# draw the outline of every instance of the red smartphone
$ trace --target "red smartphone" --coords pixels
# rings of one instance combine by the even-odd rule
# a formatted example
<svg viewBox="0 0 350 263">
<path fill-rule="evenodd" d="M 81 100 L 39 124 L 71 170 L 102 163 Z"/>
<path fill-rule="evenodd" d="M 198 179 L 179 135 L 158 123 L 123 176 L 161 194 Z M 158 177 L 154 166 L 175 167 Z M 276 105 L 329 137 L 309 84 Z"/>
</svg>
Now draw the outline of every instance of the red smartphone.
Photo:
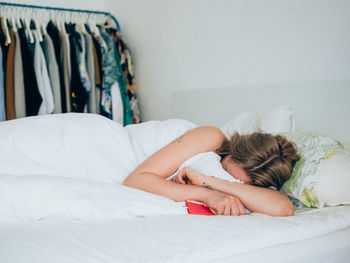
<svg viewBox="0 0 350 263">
<path fill-rule="evenodd" d="M 214 210 L 208 207 L 204 204 L 200 202 L 190 200 L 186 200 L 186 203 L 188 214 L 208 215 L 214 215 L 216 214 Z"/>
</svg>

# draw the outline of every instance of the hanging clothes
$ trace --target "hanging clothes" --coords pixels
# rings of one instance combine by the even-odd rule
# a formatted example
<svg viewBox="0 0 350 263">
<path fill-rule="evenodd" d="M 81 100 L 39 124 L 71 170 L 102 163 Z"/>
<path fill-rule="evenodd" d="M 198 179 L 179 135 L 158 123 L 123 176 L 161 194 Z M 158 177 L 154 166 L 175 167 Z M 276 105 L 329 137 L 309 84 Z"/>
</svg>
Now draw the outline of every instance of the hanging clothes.
<svg viewBox="0 0 350 263">
<path fill-rule="evenodd" d="M 86 51 L 86 47 L 85 38 L 83 34 L 84 33 L 79 32 L 78 33 L 80 36 L 80 41 L 81 45 L 79 51 L 80 51 L 78 57 L 79 73 L 81 80 L 83 86 L 88 93 L 91 91 L 91 85 L 90 80 L 88 74 L 86 62 L 86 58 L 87 56 Z"/>
<path fill-rule="evenodd" d="M 6 115 L 5 102 L 4 85 L 4 80 L 3 63 L 3 55 L 2 48 L 0 45 L 0 67 L 1 65 L 0 72 L 0 121 L 2 121 L 6 120 Z"/>
<path fill-rule="evenodd" d="M 104 76 L 105 78 L 104 66 L 106 63 L 106 57 L 108 52 L 108 48 L 106 43 L 102 37 L 98 29 L 97 27 L 97 30 L 91 32 L 93 37 L 93 42 L 95 47 L 97 59 L 97 63 L 94 65 L 98 65 L 98 69 L 96 71 L 96 85 L 98 88 L 96 94 L 96 98 L 98 101 L 99 113 L 104 116 L 111 118 L 111 114 L 105 111 L 110 111 L 110 103 L 108 107 L 107 104 L 110 102 L 105 98 L 110 98 L 110 96 L 106 96 L 106 92 L 103 90 L 104 86 Z"/>
<path fill-rule="evenodd" d="M 95 113 L 97 113 L 96 94 L 96 89 L 95 70 L 93 48 L 93 43 L 91 35 L 87 33 L 84 33 L 85 42 L 86 56 L 86 63 L 88 75 L 90 82 L 91 91 L 90 91 L 88 103 L 88 112 Z"/>
<path fill-rule="evenodd" d="M 61 69 L 63 76 L 63 86 L 61 86 L 61 95 L 64 94 L 65 101 L 64 103 L 66 106 L 66 112 L 70 112 L 72 111 L 71 106 L 71 86 L 70 88 L 71 82 L 71 63 L 70 46 L 69 37 L 65 30 L 59 30 L 59 35 L 61 43 L 60 56 L 62 62 L 61 65 Z"/>
<path fill-rule="evenodd" d="M 132 119 L 132 123 L 136 124 L 141 122 L 139 106 L 135 91 L 135 82 L 131 56 L 130 50 L 128 49 L 127 45 L 123 40 L 118 30 L 109 27 L 108 31 L 115 41 L 117 46 L 118 56 L 125 80 L 126 79 L 127 91 L 123 91 L 127 94 L 131 110 L 129 113 Z"/>
<path fill-rule="evenodd" d="M 14 68 L 14 92 L 15 112 L 16 118 L 19 118 L 26 117 L 26 113 L 25 92 L 24 78 L 23 71 L 23 63 L 22 58 L 20 38 L 17 29 L 15 32 L 16 45 L 15 47 Z"/>
<path fill-rule="evenodd" d="M 6 118 L 7 120 L 11 120 L 16 118 L 15 113 L 14 92 L 14 64 L 15 48 L 16 44 L 15 43 L 15 39 L 13 30 L 9 31 L 11 42 L 9 45 L 6 61 L 6 78 L 5 83 L 6 89 L 5 88 L 6 105 Z"/>
<path fill-rule="evenodd" d="M 111 89 L 112 105 L 112 113 L 113 119 L 121 124 L 125 123 L 124 122 L 124 115 L 123 102 L 121 96 L 120 90 L 118 82 L 116 82 L 112 85 Z"/>
<path fill-rule="evenodd" d="M 6 120 L 10 120 L 15 118 L 14 97 L 14 61 L 15 43 L 14 34 L 13 30 L 10 30 L 8 26 L 8 20 L 1 16 L 1 39 L 2 43 L 1 43 L 3 50 L 3 58 L 4 84 L 4 90 L 5 102 Z"/>
<path fill-rule="evenodd" d="M 25 88 L 25 98 L 26 116 L 33 116 L 38 114 L 40 106 L 42 102 L 42 98 L 39 92 L 33 65 L 34 63 L 34 43 L 30 43 L 27 39 L 24 27 L 22 26 L 18 31 L 20 39 L 21 52 L 22 56 L 23 76 Z"/>
<path fill-rule="evenodd" d="M 112 113 L 111 104 L 112 102 L 111 97 L 110 90 L 112 86 L 118 79 L 117 63 L 114 58 L 115 52 L 114 43 L 109 40 L 105 33 L 103 29 L 99 28 L 101 37 L 106 46 L 106 49 L 103 48 L 104 51 L 102 59 L 103 82 L 102 83 L 101 106 L 103 115 L 111 119 L 112 119 Z M 102 41 L 100 40 L 99 44 Z"/>
<path fill-rule="evenodd" d="M 96 94 L 96 109 L 98 114 L 100 114 L 101 110 L 101 104 L 100 106 L 101 96 L 101 85 L 103 76 L 102 75 L 102 55 L 101 48 L 97 40 L 93 37 L 92 36 L 93 44 L 93 51 L 95 70 L 95 82 L 96 90 L 95 88 Z"/>
<path fill-rule="evenodd" d="M 84 112 L 85 105 L 87 104 L 88 98 L 88 92 L 85 86 L 86 82 L 83 83 L 82 79 L 86 80 L 80 76 L 80 67 L 82 48 L 82 39 L 79 33 L 75 29 L 75 24 L 67 24 L 66 27 L 67 32 L 69 35 L 70 44 L 71 48 L 71 70 L 72 68 L 71 75 L 71 104 L 73 112 Z"/>
<path fill-rule="evenodd" d="M 132 118 L 130 114 L 131 109 L 130 104 L 128 98 L 124 95 L 126 95 L 126 84 L 119 61 L 115 43 L 112 37 L 107 33 L 103 27 L 100 27 L 100 33 L 103 38 L 107 44 L 108 48 L 108 51 L 103 60 L 104 64 L 102 66 L 104 74 L 103 77 L 104 78 L 103 85 L 103 91 L 102 100 L 101 104 L 106 113 L 108 113 L 107 117 L 112 118 L 110 104 L 106 105 L 110 107 L 108 108 L 103 106 L 104 99 L 109 102 L 111 99 L 110 89 L 115 82 L 118 82 L 121 94 L 123 105 L 124 111 L 123 116 L 123 125 L 132 124 Z"/>
<path fill-rule="evenodd" d="M 47 34 L 43 34 L 43 50 L 47 68 L 48 70 L 50 81 L 54 99 L 54 113 L 62 113 L 61 100 L 61 93 L 60 86 L 59 71 L 57 61 L 55 56 L 55 52 L 51 37 Z"/>
<path fill-rule="evenodd" d="M 52 113 L 54 110 L 54 101 L 50 81 L 47 69 L 46 64 L 45 58 L 42 50 L 37 32 L 35 31 L 33 35 L 35 40 L 34 59 L 34 69 L 37 81 L 39 91 L 42 98 L 42 102 L 40 106 L 38 114 L 40 115 Z"/>
<path fill-rule="evenodd" d="M 46 30 L 51 39 L 53 43 L 54 51 L 58 68 L 59 76 L 59 83 L 61 95 L 61 112 L 65 113 L 67 111 L 66 86 L 64 70 L 63 62 L 64 64 L 64 59 L 62 59 L 61 55 L 63 47 L 62 46 L 62 39 L 59 31 L 56 25 L 51 21 L 49 21 L 47 25 Z"/>
</svg>

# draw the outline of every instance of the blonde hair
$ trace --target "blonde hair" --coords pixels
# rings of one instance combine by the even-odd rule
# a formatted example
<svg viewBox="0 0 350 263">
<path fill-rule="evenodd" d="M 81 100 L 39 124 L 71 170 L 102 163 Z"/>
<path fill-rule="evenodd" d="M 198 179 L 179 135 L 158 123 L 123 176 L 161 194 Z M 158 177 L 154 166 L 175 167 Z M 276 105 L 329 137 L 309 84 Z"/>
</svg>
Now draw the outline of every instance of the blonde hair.
<svg viewBox="0 0 350 263">
<path fill-rule="evenodd" d="M 285 181 L 288 180 L 291 175 L 294 165 L 300 158 L 296 151 L 296 146 L 291 142 L 287 140 L 284 136 L 278 135 L 274 135 L 258 132 L 246 135 L 239 135 L 236 131 L 232 136 L 230 140 L 226 140 L 218 150 L 216 151 L 222 158 L 228 155 L 246 171 L 251 180 L 251 184 L 256 186 L 267 187 L 273 186 L 277 189 L 280 189 Z"/>
</svg>

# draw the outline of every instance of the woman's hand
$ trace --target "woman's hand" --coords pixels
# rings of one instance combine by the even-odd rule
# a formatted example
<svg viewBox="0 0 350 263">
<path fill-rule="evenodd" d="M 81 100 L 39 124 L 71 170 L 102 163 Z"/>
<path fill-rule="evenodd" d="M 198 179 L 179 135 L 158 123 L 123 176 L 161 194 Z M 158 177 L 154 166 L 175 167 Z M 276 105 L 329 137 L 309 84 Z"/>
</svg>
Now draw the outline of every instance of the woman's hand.
<svg viewBox="0 0 350 263">
<path fill-rule="evenodd" d="M 179 171 L 177 175 L 172 178 L 172 181 L 179 184 L 189 184 L 204 187 L 210 189 L 211 189 L 207 182 L 208 176 L 206 176 L 195 170 L 189 167 L 184 167 Z"/>
<path fill-rule="evenodd" d="M 211 190 L 206 199 L 204 202 L 208 207 L 213 208 L 216 212 L 217 215 L 234 216 L 245 215 L 246 211 L 240 199 L 236 196 L 226 194 L 218 191 L 212 190 Z"/>
<path fill-rule="evenodd" d="M 214 190 L 209 190 L 206 195 L 203 201 L 207 206 L 215 210 L 217 215 L 237 216 L 246 214 L 245 209 L 241 201 L 237 196 L 231 195 L 221 192 Z M 210 189 L 212 189 L 208 182 L 209 177 L 204 175 L 197 171 L 189 167 L 185 167 L 180 170 L 176 176 L 172 178 L 172 181 L 179 184 L 189 184 L 199 186 Z"/>
</svg>

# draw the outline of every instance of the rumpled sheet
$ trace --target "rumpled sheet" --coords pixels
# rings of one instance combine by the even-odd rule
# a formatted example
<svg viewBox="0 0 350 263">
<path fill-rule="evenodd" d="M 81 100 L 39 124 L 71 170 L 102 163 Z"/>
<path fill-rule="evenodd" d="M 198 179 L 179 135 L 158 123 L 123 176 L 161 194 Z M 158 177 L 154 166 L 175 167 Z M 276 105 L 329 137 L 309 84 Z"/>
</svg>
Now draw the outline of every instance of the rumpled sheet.
<svg viewBox="0 0 350 263">
<path fill-rule="evenodd" d="M 250 215 L 237 217 L 219 216 L 179 215 L 143 217 L 95 222 L 72 222 L 14 223 L 6 223 L 0 224 L 0 263 L 47 263 L 76 262 L 93 263 L 140 262 L 212 262 L 219 259 L 227 259 L 221 262 L 246 262 L 235 260 L 235 256 L 271 246 L 315 238 L 341 229 L 350 225 L 350 206 L 304 210 L 291 217 L 273 217 L 254 213 Z M 310 258 L 309 262 L 313 262 L 312 254 L 318 254 L 322 247 L 311 246 L 305 258 Z M 285 262 L 284 257 L 277 260 L 271 261 L 271 255 L 265 253 L 262 262 Z M 343 253 L 339 248 L 345 245 L 333 243 L 326 245 L 333 248 L 334 253 Z M 298 252 L 290 250 L 290 254 Z M 286 260 L 290 256 L 285 254 Z M 334 262 L 328 258 L 328 262 Z"/>
</svg>

